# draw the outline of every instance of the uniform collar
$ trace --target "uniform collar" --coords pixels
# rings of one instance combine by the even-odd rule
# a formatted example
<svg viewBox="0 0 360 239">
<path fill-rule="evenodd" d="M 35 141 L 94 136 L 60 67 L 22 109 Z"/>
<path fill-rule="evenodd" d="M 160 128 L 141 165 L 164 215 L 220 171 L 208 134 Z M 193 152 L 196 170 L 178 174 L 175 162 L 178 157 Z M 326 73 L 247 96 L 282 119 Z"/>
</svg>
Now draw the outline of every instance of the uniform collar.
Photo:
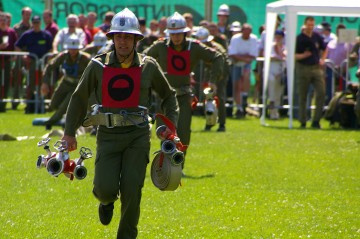
<svg viewBox="0 0 360 239">
<path fill-rule="evenodd" d="M 104 64 L 109 66 L 114 65 L 119 66 L 120 64 L 117 59 L 116 56 L 115 52 L 114 50 L 107 53 L 106 54 Z M 135 51 L 133 62 L 132 61 L 131 67 L 138 66 L 140 65 L 140 59 L 138 53 Z"/>
<path fill-rule="evenodd" d="M 186 37 L 185 36 L 183 43 L 182 41 L 181 47 L 182 51 L 187 49 L 188 47 L 189 42 L 188 41 Z M 174 46 L 174 45 L 171 41 L 169 36 L 169 38 L 167 44 L 168 48 L 169 46 L 174 49 L 175 49 Z"/>
</svg>

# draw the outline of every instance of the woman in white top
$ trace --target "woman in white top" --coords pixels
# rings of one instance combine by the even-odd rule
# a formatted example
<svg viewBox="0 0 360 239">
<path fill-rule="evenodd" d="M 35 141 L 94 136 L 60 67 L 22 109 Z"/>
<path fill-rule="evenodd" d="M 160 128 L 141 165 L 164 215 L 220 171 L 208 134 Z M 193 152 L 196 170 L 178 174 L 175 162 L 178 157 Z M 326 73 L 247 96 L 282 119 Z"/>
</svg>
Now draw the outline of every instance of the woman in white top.
<svg viewBox="0 0 360 239">
<path fill-rule="evenodd" d="M 271 57 L 270 70 L 268 82 L 268 95 L 270 103 L 269 105 L 270 113 L 270 119 L 279 119 L 279 112 L 278 110 L 281 104 L 281 97 L 284 89 L 284 85 L 283 78 L 284 80 L 285 59 L 286 53 L 284 43 L 283 45 L 284 32 L 280 30 L 276 30 L 275 33 L 274 42 L 272 48 Z"/>
</svg>

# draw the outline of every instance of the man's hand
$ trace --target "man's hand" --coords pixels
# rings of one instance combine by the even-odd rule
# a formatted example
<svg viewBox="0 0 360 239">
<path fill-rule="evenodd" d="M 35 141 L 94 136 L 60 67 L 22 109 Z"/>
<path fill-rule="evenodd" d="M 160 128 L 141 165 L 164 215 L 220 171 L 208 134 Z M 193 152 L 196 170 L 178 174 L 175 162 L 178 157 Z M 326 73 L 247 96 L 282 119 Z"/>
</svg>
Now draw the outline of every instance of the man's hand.
<svg viewBox="0 0 360 239">
<path fill-rule="evenodd" d="M 320 66 L 325 66 L 326 64 L 326 63 L 324 59 L 320 59 L 319 62 Z"/>
<path fill-rule="evenodd" d="M 77 142 L 76 138 L 72 136 L 64 135 L 62 138 L 62 140 L 66 141 L 68 148 L 69 153 L 71 151 L 73 151 L 77 149 Z"/>
<path fill-rule="evenodd" d="M 311 51 L 307 50 L 303 53 L 303 59 L 311 56 L 312 55 Z"/>
<path fill-rule="evenodd" d="M 9 44 L 7 43 L 1 43 L 0 46 L 0 50 L 6 49 L 7 48 Z"/>
</svg>

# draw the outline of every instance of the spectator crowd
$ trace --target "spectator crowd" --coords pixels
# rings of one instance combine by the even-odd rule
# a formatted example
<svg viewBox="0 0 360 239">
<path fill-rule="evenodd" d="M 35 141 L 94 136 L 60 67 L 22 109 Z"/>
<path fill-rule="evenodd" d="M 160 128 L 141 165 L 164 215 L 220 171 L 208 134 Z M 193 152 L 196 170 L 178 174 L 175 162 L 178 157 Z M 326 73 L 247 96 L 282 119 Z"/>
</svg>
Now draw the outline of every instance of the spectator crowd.
<svg viewBox="0 0 360 239">
<path fill-rule="evenodd" d="M 136 44 L 136 51 L 154 57 L 159 63 L 179 97 L 185 92 L 190 93 L 188 98 L 177 100 L 192 101 L 191 108 L 183 109 L 185 113 L 200 108 L 203 114 L 206 110 L 204 89 L 209 88 L 215 91 L 216 100 L 218 132 L 226 131 L 226 117 L 241 119 L 254 112 L 261 103 L 268 104 L 267 116 L 274 121 L 284 115 L 283 105 L 287 103 L 286 57 L 285 42 L 286 30 L 283 26 L 283 20 L 278 16 L 275 32 L 269 33 L 262 25 L 256 33 L 250 23 L 230 22 L 230 7 L 223 3 L 218 9 L 216 22 L 202 21 L 194 23 L 192 13 L 181 13 L 178 17 L 186 26 L 186 30 L 182 31 L 190 41 L 174 47 L 175 51 L 189 50 L 190 56 L 190 68 L 181 69 L 182 73 L 188 75 L 190 80 L 182 82 L 174 79 L 169 71 L 176 69 L 169 68 L 167 60 L 162 55 L 161 44 L 168 46 L 170 29 L 168 15 L 157 19 L 147 19 L 138 16 L 140 31 L 145 38 Z M 46 109 L 50 111 L 55 110 L 56 117 L 47 125 L 48 129 L 65 114 L 68 101 L 50 102 L 57 99 L 56 95 L 65 95 L 69 98 L 90 58 L 113 49 L 113 42 L 106 37 L 115 13 L 107 12 L 101 20 L 95 12 L 80 14 L 69 14 L 66 19 L 66 27 L 59 28 L 52 16 L 52 10 L 44 10 L 42 16 L 32 14 L 32 8 L 24 7 L 21 11 L 21 21 L 12 26 L 10 13 L 0 12 L 0 51 L 14 51 L 13 55 L 0 55 L 1 73 L 0 112 L 6 112 L 7 106 L 16 109 L 23 100 L 26 104 L 25 113 L 41 113 L 45 110 L 37 103 L 42 99 L 50 101 Z M 335 29 L 327 22 L 316 25 L 313 17 L 307 17 L 297 38 L 295 57 L 296 62 L 294 103 L 296 107 L 294 116 L 298 118 L 302 128 L 306 127 L 306 122 L 311 119 L 313 128 L 321 128 L 320 123 L 325 106 L 329 103 L 335 91 L 345 90 L 350 79 L 346 62 L 350 60 L 350 66 L 359 67 L 359 42 L 346 43 L 339 41 L 339 32 L 347 27 L 343 24 L 338 24 Z M 266 34 L 275 34 L 271 50 L 271 59 L 266 102 L 262 100 L 263 60 Z M 196 50 L 198 44 L 216 53 L 212 55 Z M 190 132 L 191 118 L 183 118 L 184 126 Z M 313 114 L 309 109 L 314 96 L 316 109 Z M 210 130 L 216 124 L 206 122 L 204 130 Z M 335 82 L 328 82 L 328 78 L 335 79 Z M 256 82 L 251 82 L 252 75 Z M 190 138 L 190 133 L 183 137 Z M 73 87 L 63 87 L 67 84 Z M 177 40 L 171 39 L 172 44 Z"/>
</svg>

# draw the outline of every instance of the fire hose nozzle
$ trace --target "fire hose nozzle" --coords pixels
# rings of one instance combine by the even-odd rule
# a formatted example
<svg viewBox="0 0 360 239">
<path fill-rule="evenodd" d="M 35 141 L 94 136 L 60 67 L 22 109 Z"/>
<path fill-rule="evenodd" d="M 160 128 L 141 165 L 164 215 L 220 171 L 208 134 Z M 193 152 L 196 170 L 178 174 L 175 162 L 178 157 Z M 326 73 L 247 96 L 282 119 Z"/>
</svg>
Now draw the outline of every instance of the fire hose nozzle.
<svg viewBox="0 0 360 239">
<path fill-rule="evenodd" d="M 47 167 L 46 165 L 47 170 L 51 175 L 56 177 L 62 173 L 64 169 L 64 162 L 55 158 L 51 158 L 47 163 Z"/>
<path fill-rule="evenodd" d="M 178 165 L 183 163 L 184 159 L 184 153 L 180 151 L 176 148 L 176 143 L 170 140 L 164 140 L 161 146 L 161 151 L 170 157 L 170 160 L 173 165 Z"/>
<path fill-rule="evenodd" d="M 184 161 L 184 153 L 178 150 L 176 150 L 171 156 L 171 163 L 174 165 L 179 165 L 183 163 Z"/>
<path fill-rule="evenodd" d="M 77 165 L 74 169 L 74 170 L 73 174 L 76 179 L 80 180 L 84 179 L 87 175 L 87 171 L 86 167 L 85 167 L 81 165 Z"/>
<path fill-rule="evenodd" d="M 176 145 L 173 141 L 169 140 L 164 140 L 161 145 L 161 150 L 166 154 L 173 154 L 177 149 L 176 150 Z"/>
</svg>

